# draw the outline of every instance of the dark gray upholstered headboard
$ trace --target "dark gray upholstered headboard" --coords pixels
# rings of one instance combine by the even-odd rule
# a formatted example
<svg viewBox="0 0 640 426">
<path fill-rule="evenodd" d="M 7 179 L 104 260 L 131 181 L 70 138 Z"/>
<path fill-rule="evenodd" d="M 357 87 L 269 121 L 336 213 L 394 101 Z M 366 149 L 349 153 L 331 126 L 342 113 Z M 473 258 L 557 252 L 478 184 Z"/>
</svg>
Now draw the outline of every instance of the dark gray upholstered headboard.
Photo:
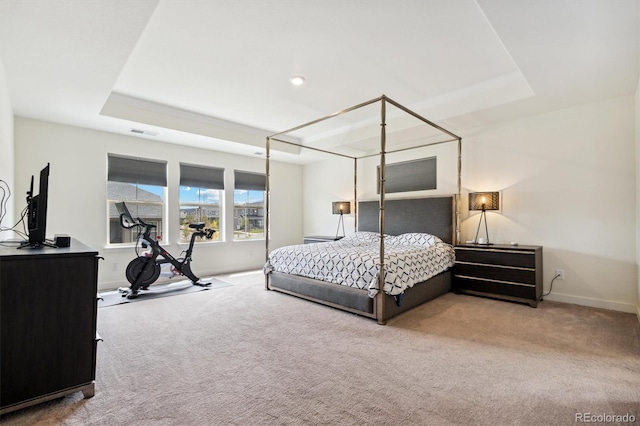
<svg viewBox="0 0 640 426">
<path fill-rule="evenodd" d="M 405 199 L 385 199 L 385 234 L 396 235 L 409 232 L 419 232 L 428 233 L 438 236 L 444 241 L 451 244 L 453 240 L 454 228 L 454 196 L 445 196 L 441 197 L 432 197 Z M 364 231 L 379 232 L 379 201 L 362 201 L 358 203 L 358 231 Z"/>
</svg>

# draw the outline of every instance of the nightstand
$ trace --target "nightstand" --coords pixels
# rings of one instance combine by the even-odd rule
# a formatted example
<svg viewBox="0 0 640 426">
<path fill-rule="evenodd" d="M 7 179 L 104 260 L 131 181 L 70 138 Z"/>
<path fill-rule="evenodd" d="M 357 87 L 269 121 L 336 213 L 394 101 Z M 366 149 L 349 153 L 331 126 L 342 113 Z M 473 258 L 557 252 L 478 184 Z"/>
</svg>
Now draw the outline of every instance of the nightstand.
<svg viewBox="0 0 640 426">
<path fill-rule="evenodd" d="M 304 238 L 304 244 L 316 243 L 323 242 L 336 241 L 341 239 L 344 237 L 338 236 L 340 237 L 330 236 L 307 236 L 305 237 Z"/>
<path fill-rule="evenodd" d="M 453 284 L 455 292 L 527 303 L 532 307 L 536 307 L 542 296 L 542 246 L 485 245 L 468 244 L 455 246 L 455 260 Z"/>
</svg>

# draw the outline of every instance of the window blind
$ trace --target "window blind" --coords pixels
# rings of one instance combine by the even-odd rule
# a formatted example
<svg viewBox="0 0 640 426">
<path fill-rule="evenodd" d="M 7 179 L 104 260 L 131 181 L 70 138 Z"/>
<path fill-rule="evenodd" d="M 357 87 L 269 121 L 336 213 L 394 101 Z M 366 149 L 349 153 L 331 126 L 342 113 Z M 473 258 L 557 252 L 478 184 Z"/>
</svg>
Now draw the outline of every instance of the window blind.
<svg viewBox="0 0 640 426">
<path fill-rule="evenodd" d="M 166 167 L 167 163 L 163 161 L 117 156 L 118 155 L 108 154 L 108 180 L 111 181 L 162 186 L 167 186 L 167 178 Z"/>
<path fill-rule="evenodd" d="M 187 186 L 199 188 L 216 189 L 224 189 L 224 168 L 218 168 L 194 165 L 180 163 L 180 186 Z"/>
<path fill-rule="evenodd" d="M 235 189 L 248 190 L 255 190 L 266 191 L 266 178 L 265 174 L 261 173 L 247 172 L 242 171 L 234 170 L 235 185 Z"/>
</svg>

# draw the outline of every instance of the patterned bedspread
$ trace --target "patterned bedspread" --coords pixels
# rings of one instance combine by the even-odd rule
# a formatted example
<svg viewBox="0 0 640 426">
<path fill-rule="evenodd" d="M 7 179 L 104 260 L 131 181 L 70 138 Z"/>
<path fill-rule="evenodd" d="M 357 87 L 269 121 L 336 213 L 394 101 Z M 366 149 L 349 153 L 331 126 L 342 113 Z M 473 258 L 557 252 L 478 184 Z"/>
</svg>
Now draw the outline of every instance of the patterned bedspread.
<svg viewBox="0 0 640 426">
<path fill-rule="evenodd" d="M 276 249 L 270 255 L 264 269 L 265 275 L 273 271 L 303 276 L 337 284 L 368 290 L 370 298 L 379 292 L 379 273 L 380 265 L 379 234 L 371 232 L 359 232 L 334 242 L 329 242 L 288 246 Z M 453 266 L 455 257 L 453 247 L 435 236 L 421 233 L 410 233 L 397 236 L 385 236 L 385 277 L 384 292 L 393 296 L 399 295 L 418 282 L 424 281 Z"/>
</svg>

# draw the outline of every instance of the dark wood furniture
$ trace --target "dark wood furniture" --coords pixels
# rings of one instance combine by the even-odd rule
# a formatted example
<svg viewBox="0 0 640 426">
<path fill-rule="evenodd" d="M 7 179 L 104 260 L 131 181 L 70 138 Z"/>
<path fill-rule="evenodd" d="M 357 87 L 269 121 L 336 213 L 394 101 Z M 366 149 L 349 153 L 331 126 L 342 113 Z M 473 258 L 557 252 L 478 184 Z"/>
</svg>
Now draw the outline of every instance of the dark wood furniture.
<svg viewBox="0 0 640 426">
<path fill-rule="evenodd" d="M 532 307 L 536 307 L 542 296 L 542 246 L 485 245 L 467 244 L 455 246 L 456 260 L 454 270 L 453 286 L 456 292 L 527 303 Z"/>
<path fill-rule="evenodd" d="M 304 244 L 316 243 L 321 242 L 325 242 L 336 241 L 341 239 L 344 237 L 338 236 L 339 237 L 331 236 L 305 236 L 304 239 Z"/>
<path fill-rule="evenodd" d="M 69 248 L 30 248 L 0 247 L 0 415 L 5 413 L 80 391 L 88 398 L 94 396 L 95 388 L 96 346 L 98 340 L 96 332 L 98 252 L 73 239 Z"/>
</svg>

